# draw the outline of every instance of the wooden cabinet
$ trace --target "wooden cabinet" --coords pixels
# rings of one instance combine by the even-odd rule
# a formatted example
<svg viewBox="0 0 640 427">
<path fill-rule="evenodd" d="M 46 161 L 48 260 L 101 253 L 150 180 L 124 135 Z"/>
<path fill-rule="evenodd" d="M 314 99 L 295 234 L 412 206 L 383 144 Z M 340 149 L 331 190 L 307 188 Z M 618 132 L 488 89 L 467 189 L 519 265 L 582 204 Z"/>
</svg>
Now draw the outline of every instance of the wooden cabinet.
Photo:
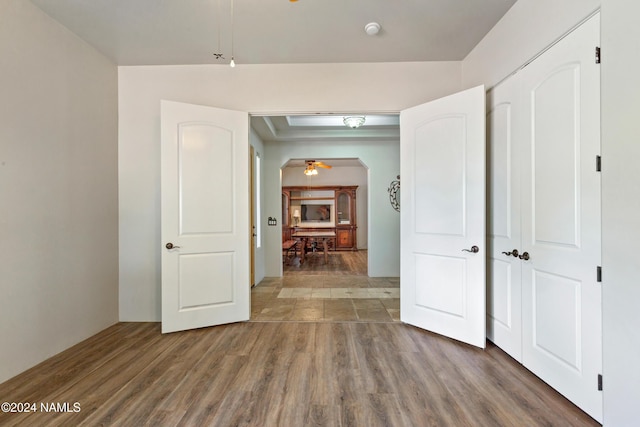
<svg viewBox="0 0 640 427">
<path fill-rule="evenodd" d="M 354 245 L 354 235 L 353 230 L 345 228 L 336 228 L 336 248 L 343 249 L 353 249 Z"/>
<path fill-rule="evenodd" d="M 351 224 L 351 205 L 355 200 L 355 194 L 352 196 L 348 190 L 341 190 L 336 192 L 335 198 L 336 212 L 336 216 L 337 224 Z"/>
<path fill-rule="evenodd" d="M 356 195 L 357 185 L 350 187 L 344 187 L 340 188 L 335 191 L 336 221 L 336 249 L 343 250 L 357 250 L 356 225 L 356 217 L 355 213 L 356 209 Z"/>
<path fill-rule="evenodd" d="M 282 233 L 283 241 L 289 240 L 292 233 L 296 229 L 334 231 L 336 235 L 336 239 L 331 245 L 334 250 L 357 250 L 357 235 L 356 194 L 358 186 L 322 186 L 304 187 L 292 186 L 282 188 Z M 311 211 L 325 210 L 330 209 L 330 214 L 328 218 L 315 217 L 311 215 Z"/>
<path fill-rule="evenodd" d="M 282 220 L 281 218 L 282 226 L 282 242 L 285 242 L 292 239 L 291 238 L 290 216 L 289 213 L 289 196 L 290 196 L 289 192 L 283 191 L 282 196 Z"/>
</svg>

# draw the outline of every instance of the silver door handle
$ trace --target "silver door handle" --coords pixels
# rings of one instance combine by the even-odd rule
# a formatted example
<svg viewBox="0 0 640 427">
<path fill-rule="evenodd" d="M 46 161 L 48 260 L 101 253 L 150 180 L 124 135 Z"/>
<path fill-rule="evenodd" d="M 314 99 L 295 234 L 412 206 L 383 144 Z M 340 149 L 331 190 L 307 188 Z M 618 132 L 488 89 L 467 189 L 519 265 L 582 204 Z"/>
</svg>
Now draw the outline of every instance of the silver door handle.
<svg viewBox="0 0 640 427">
<path fill-rule="evenodd" d="M 513 256 L 517 258 L 519 254 L 519 251 L 516 249 L 513 250 L 509 252 L 502 251 L 504 252 L 501 253 L 507 256 Z"/>
<path fill-rule="evenodd" d="M 479 251 L 479 247 L 474 245 L 469 249 L 464 249 L 461 251 L 465 252 L 478 253 Z"/>
</svg>

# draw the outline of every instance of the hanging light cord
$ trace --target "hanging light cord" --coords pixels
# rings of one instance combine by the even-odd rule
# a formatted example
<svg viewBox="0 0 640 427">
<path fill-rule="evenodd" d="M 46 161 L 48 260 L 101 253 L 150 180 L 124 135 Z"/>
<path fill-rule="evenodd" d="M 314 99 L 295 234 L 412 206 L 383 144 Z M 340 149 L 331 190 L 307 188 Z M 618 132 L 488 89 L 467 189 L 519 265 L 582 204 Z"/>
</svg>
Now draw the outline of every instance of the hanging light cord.
<svg viewBox="0 0 640 427">
<path fill-rule="evenodd" d="M 213 54 L 214 58 L 217 60 L 221 59 L 225 59 L 223 54 L 220 49 L 221 45 L 221 24 L 220 20 L 221 14 L 221 0 L 217 0 L 217 12 L 215 15 L 215 24 L 217 28 L 217 50 Z"/>
<path fill-rule="evenodd" d="M 230 65 L 231 67 L 235 67 L 234 54 L 234 0 L 231 0 L 230 10 L 231 20 L 231 60 Z"/>
<path fill-rule="evenodd" d="M 218 47 L 217 48 L 217 52 L 219 53 L 221 52 L 220 48 L 221 42 L 221 27 L 220 22 L 221 0 L 217 0 L 217 13 L 216 17 L 217 33 L 217 43 Z"/>
</svg>

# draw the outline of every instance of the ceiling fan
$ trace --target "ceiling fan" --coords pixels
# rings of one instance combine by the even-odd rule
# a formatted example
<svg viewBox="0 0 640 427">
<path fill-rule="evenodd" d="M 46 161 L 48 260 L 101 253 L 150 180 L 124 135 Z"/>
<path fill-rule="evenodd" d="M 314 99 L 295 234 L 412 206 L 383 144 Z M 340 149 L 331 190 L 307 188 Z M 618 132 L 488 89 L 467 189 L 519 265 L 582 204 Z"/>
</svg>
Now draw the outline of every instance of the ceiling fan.
<svg viewBox="0 0 640 427">
<path fill-rule="evenodd" d="M 319 161 L 311 160 L 305 160 L 306 168 L 304 172 L 305 175 L 317 175 L 318 173 L 316 167 L 328 169 L 330 169 L 333 167 L 329 165 Z"/>
</svg>

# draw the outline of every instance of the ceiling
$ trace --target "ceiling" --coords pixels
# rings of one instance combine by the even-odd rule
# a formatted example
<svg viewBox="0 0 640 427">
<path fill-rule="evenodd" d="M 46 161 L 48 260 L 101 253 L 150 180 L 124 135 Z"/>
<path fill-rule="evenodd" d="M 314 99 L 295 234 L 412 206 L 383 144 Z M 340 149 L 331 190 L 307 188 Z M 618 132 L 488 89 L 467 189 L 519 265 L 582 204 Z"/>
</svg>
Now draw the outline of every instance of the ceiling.
<svg viewBox="0 0 640 427">
<path fill-rule="evenodd" d="M 231 57 L 233 28 L 233 52 L 236 64 L 313 63 L 385 62 L 462 60 L 517 0 L 300 0 L 294 3 L 288 0 L 30 0 L 37 6 L 96 48 L 118 65 L 228 64 Z M 370 36 L 364 32 L 365 24 L 377 21 L 382 27 L 378 35 Z M 213 53 L 221 53 L 225 58 L 216 59 Z M 233 25 L 230 17 L 233 2 Z"/>
<path fill-rule="evenodd" d="M 120 66 L 137 65 L 229 64 L 233 47 L 234 60 L 238 65 L 249 64 L 383 62 L 462 60 L 517 0 L 301 0 L 294 2 L 287 0 L 30 0 L 36 5 Z M 352 130 L 342 124 L 343 114 L 327 115 L 252 117 L 251 125 L 265 142 L 282 141 L 313 142 L 399 139 L 398 116 L 367 116 L 365 126 Z M 363 27 L 370 22 L 377 22 L 382 27 L 377 35 L 367 35 Z M 217 60 L 214 53 L 219 53 L 223 56 Z M 230 12 L 233 5 L 233 26 Z"/>
<path fill-rule="evenodd" d="M 354 115 L 329 114 L 320 114 L 316 115 L 268 116 L 251 116 L 251 126 L 265 143 L 272 142 L 310 142 L 347 141 L 351 143 L 361 140 L 399 140 L 399 118 L 398 114 L 378 115 L 362 115 L 365 119 L 365 124 L 355 129 L 345 126 L 343 118 Z M 312 160 L 321 161 L 335 167 L 346 167 L 363 166 L 359 159 L 318 158 L 311 159 L 290 159 L 284 167 L 305 167 L 305 160 Z"/>
<path fill-rule="evenodd" d="M 362 115 L 365 119 L 365 124 L 356 129 L 347 127 L 343 121 L 344 117 L 353 116 L 353 114 L 347 115 L 334 114 L 330 115 L 319 115 L 269 116 L 255 116 L 251 118 L 251 126 L 264 142 L 311 142 L 331 140 L 399 140 L 399 115 Z"/>
</svg>

